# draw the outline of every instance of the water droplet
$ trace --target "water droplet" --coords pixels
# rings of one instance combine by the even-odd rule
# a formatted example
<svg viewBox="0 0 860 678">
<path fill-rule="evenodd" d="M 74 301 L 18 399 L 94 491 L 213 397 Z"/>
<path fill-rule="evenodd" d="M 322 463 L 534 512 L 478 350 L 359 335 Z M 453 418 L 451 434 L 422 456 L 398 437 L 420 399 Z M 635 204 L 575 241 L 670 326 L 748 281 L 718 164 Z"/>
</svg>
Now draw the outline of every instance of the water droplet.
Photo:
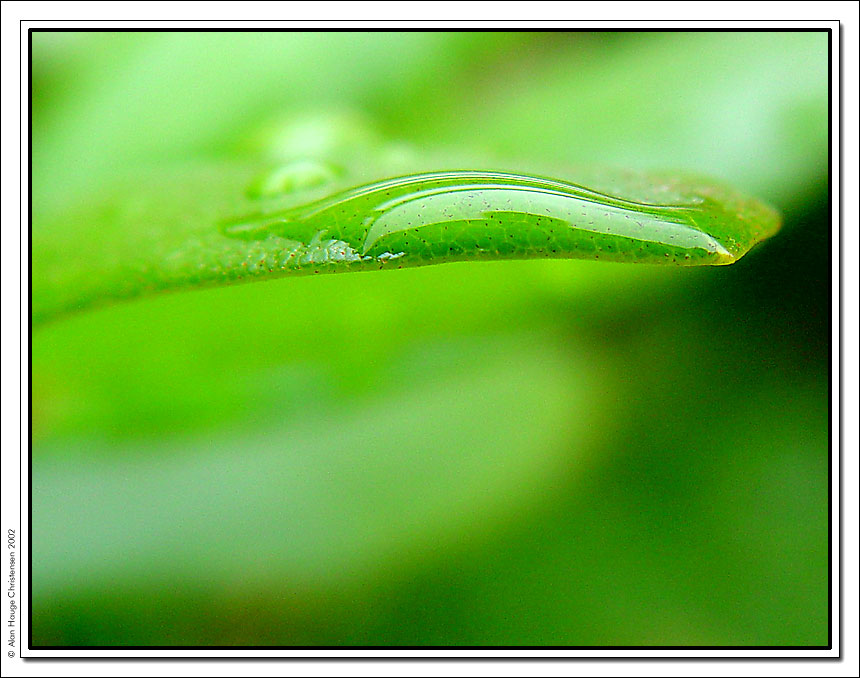
<svg viewBox="0 0 860 678">
<path fill-rule="evenodd" d="M 295 258 L 297 267 L 339 263 L 384 262 L 397 258 L 402 265 L 416 265 L 465 257 L 518 258 L 539 255 L 591 259 L 598 250 L 602 260 L 648 262 L 729 263 L 753 243 L 745 235 L 751 227 L 741 219 L 713 219 L 714 199 L 694 193 L 673 196 L 674 202 L 665 204 L 647 200 L 647 192 L 637 186 L 636 200 L 617 194 L 607 194 L 557 179 L 497 172 L 455 171 L 404 176 L 354 188 L 311 203 L 269 214 L 257 213 L 224 223 L 221 232 L 230 237 L 254 240 L 275 237 L 303 243 Z M 270 182 L 281 191 L 296 172 L 285 171 Z M 698 224 L 719 225 L 715 235 Z M 319 174 L 316 168 L 304 166 L 313 177 Z"/>
<path fill-rule="evenodd" d="M 336 158 L 361 152 L 377 151 L 384 141 L 369 119 L 357 112 L 339 109 L 308 111 L 300 115 L 272 119 L 244 141 L 244 147 L 250 152 L 277 161 L 287 161 L 304 158 Z"/>
<path fill-rule="evenodd" d="M 311 159 L 299 159 L 279 166 L 257 177 L 248 188 L 248 196 L 254 198 L 269 198 L 278 197 L 296 191 L 317 188 L 334 181 L 343 174 L 343 169 L 327 162 Z"/>
</svg>

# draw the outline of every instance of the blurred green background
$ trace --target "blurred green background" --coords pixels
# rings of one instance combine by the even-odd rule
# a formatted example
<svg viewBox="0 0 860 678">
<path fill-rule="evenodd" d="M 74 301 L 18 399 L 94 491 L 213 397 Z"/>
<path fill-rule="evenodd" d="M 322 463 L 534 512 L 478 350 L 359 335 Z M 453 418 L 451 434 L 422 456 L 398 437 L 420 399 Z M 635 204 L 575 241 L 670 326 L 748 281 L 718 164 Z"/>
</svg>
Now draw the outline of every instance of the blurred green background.
<svg viewBox="0 0 860 678">
<path fill-rule="evenodd" d="M 34 329 L 32 352 L 32 641 L 33 645 L 822 645 L 828 644 L 828 377 L 830 342 L 830 215 L 828 205 L 828 33 L 551 33 L 32 33 L 32 38 L 32 183 L 35 233 L 48 217 L 93 200 L 120 171 L 261 152 L 332 155 L 364 145 L 431 153 L 443 149 L 537 167 L 580 163 L 703 172 L 771 202 L 785 214 L 784 230 L 731 267 L 685 269 L 568 261 L 468 263 L 405 270 L 292 279 L 163 295 L 84 312 Z"/>
</svg>

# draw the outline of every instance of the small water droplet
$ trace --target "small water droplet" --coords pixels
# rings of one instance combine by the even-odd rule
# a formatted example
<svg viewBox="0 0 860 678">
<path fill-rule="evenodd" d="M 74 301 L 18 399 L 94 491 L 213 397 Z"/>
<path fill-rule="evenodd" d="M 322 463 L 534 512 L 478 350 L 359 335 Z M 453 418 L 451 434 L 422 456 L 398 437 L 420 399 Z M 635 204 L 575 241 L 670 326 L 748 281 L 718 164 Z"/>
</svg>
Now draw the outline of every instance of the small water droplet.
<svg viewBox="0 0 860 678">
<path fill-rule="evenodd" d="M 315 110 L 270 120 L 244 141 L 244 147 L 250 152 L 280 162 L 304 158 L 339 158 L 361 152 L 375 152 L 385 143 L 371 121 L 362 114 L 338 107 L 338 110 Z"/>
<path fill-rule="evenodd" d="M 344 174 L 343 169 L 327 162 L 311 159 L 299 159 L 279 166 L 257 177 L 248 188 L 247 193 L 249 197 L 259 199 L 278 197 L 296 191 L 317 188 L 334 181 Z"/>
</svg>

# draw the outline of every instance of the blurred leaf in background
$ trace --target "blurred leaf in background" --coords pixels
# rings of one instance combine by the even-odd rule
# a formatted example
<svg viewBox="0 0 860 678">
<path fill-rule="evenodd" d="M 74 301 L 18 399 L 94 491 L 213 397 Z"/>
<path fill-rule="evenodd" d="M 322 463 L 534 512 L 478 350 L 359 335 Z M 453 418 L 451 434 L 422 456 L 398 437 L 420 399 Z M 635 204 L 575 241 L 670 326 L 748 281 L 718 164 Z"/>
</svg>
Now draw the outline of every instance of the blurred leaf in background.
<svg viewBox="0 0 860 678">
<path fill-rule="evenodd" d="M 416 153 L 501 158 L 525 171 L 583 163 L 705 172 L 770 201 L 785 214 L 785 230 L 733 266 L 698 270 L 559 261 L 493 262 L 287 280 L 157 296 L 80 313 L 33 330 L 33 643 L 44 645 L 618 645 L 826 645 L 828 641 L 828 392 L 830 283 L 828 185 L 828 33 L 552 33 L 70 33 L 33 32 L 33 242 L 49 228 L 87 229 L 67 216 L 100 198 L 119 176 L 184 163 L 230 161 L 261 154 L 338 159 L 381 148 L 392 163 Z"/>
</svg>

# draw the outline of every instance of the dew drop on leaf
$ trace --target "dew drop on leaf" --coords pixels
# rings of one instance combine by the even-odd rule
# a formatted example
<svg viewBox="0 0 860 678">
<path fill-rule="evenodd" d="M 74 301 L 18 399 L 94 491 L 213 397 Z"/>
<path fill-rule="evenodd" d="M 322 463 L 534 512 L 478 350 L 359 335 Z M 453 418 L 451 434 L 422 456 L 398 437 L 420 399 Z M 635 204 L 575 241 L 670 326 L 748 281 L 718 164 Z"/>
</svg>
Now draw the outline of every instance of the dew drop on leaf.
<svg viewBox="0 0 860 678">
<path fill-rule="evenodd" d="M 589 258 L 597 246 L 606 261 L 695 265 L 732 263 L 779 226 L 779 217 L 764 205 L 731 193 L 716 193 L 710 185 L 694 185 L 681 197 L 666 198 L 666 191 L 655 191 L 654 198 L 605 193 L 559 179 L 489 171 L 451 171 L 409 175 L 362 185 L 310 203 L 270 213 L 257 213 L 224 222 L 220 231 L 225 235 L 246 240 L 260 240 L 273 236 L 307 242 L 312 235 L 323 230 L 362 256 L 341 259 L 341 263 L 369 261 L 399 252 L 405 265 L 439 263 L 463 256 L 485 258 L 525 258 L 538 255 L 571 258 Z M 746 211 L 726 210 L 722 204 L 742 204 Z"/>
<path fill-rule="evenodd" d="M 249 197 L 259 199 L 274 198 L 297 191 L 321 187 L 334 181 L 343 174 L 343 169 L 328 162 L 307 158 L 294 160 L 276 167 L 255 178 L 248 188 L 247 193 Z"/>
</svg>

